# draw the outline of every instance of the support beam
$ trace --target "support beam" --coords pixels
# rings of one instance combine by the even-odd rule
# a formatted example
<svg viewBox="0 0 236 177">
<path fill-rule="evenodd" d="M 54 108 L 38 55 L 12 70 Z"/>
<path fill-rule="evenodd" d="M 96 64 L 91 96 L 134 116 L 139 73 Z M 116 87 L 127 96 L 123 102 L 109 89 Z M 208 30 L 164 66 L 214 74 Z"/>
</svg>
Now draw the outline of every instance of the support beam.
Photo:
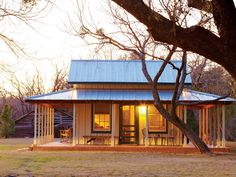
<svg viewBox="0 0 236 177">
<path fill-rule="evenodd" d="M 205 143 L 205 108 L 203 108 L 202 111 L 202 139 Z"/>
<path fill-rule="evenodd" d="M 38 136 L 37 135 L 37 122 L 38 118 L 37 120 L 38 116 L 37 109 L 37 104 L 35 104 L 35 108 L 34 106 L 35 110 L 34 115 L 34 138 L 33 145 L 37 145 L 38 142 L 37 141 Z"/>
<path fill-rule="evenodd" d="M 146 129 L 145 136 L 146 134 L 145 139 L 145 146 L 149 146 L 149 139 L 148 138 L 149 134 L 148 136 L 149 126 L 148 113 L 148 104 L 146 107 Z"/>
<path fill-rule="evenodd" d="M 38 142 L 36 143 L 40 144 L 41 142 L 41 107 L 39 104 L 37 107 L 38 112 L 37 110 L 38 118 L 38 131 L 37 129 L 38 133 L 37 131 L 38 138 Z"/>
<path fill-rule="evenodd" d="M 202 139 L 202 111 L 200 108 L 199 113 L 199 138 Z"/>
<path fill-rule="evenodd" d="M 51 116 L 52 114 L 52 140 L 50 141 L 54 141 L 54 108 L 52 108 L 51 111 L 52 111 Z"/>
<path fill-rule="evenodd" d="M 213 145 L 212 138 L 213 140 L 212 135 L 212 124 L 213 122 L 211 109 L 208 109 L 209 113 L 208 114 L 209 119 L 208 117 L 209 121 L 209 145 L 212 146 Z"/>
<path fill-rule="evenodd" d="M 225 105 L 222 105 L 222 146 L 224 149 L 225 145 Z"/>
<path fill-rule="evenodd" d="M 112 104 L 112 118 L 111 125 L 112 125 L 111 129 L 112 127 L 111 132 L 112 130 L 111 135 L 111 146 L 115 146 L 115 104 Z"/>
<path fill-rule="evenodd" d="M 187 106 L 183 106 L 184 112 L 184 123 L 187 124 Z M 184 134 L 184 139 L 183 146 L 187 146 L 187 138 Z"/>
<path fill-rule="evenodd" d="M 76 106 L 77 105 L 73 104 L 73 133 L 72 144 L 73 146 L 76 145 L 76 126 L 77 128 L 76 123 L 77 123 L 76 118 Z"/>
<path fill-rule="evenodd" d="M 217 143 L 216 142 L 216 134 L 217 120 L 217 110 L 215 106 L 214 110 L 213 119 L 213 144 L 215 147 Z"/>
<path fill-rule="evenodd" d="M 46 122 L 47 124 L 46 120 L 47 122 L 46 117 L 47 119 L 46 114 L 46 106 L 43 106 L 43 111 L 44 109 L 43 113 L 44 121 L 43 129 L 44 133 L 43 138 L 43 142 L 46 143 L 46 132 L 47 134 L 46 129 Z"/>
<path fill-rule="evenodd" d="M 221 137 L 220 139 L 221 135 L 220 132 L 221 134 L 220 128 L 221 130 L 220 119 L 220 107 L 218 104 L 217 109 L 217 147 L 220 147 L 221 145 Z"/>
<path fill-rule="evenodd" d="M 205 110 L 205 114 L 206 126 L 205 124 L 206 128 L 205 139 L 207 145 L 209 145 L 209 111 L 208 106 Z"/>
</svg>

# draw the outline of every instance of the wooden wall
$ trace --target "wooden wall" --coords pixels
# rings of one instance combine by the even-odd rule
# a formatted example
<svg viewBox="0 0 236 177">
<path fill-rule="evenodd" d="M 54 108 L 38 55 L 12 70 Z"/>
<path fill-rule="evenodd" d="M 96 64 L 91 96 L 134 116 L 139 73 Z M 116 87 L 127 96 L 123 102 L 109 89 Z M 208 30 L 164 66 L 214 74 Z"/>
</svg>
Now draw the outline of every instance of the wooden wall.
<svg viewBox="0 0 236 177">
<path fill-rule="evenodd" d="M 78 144 L 84 144 L 84 140 L 83 136 L 89 136 L 95 134 L 93 133 L 92 132 L 92 111 L 92 104 L 76 104 L 76 115 L 78 131 Z M 115 104 L 114 103 L 115 113 L 115 134 L 114 134 L 117 138 L 119 135 L 119 105 Z M 115 143 L 118 144 L 118 142 L 116 139 Z"/>
</svg>

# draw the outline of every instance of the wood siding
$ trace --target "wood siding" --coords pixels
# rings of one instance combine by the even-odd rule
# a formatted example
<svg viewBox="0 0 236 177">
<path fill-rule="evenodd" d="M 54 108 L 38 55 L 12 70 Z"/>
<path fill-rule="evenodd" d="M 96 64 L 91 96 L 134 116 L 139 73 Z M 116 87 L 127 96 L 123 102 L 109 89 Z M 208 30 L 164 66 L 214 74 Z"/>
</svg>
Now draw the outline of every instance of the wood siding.
<svg viewBox="0 0 236 177">
<path fill-rule="evenodd" d="M 101 133 L 92 133 L 92 104 L 76 104 L 76 115 L 78 131 L 78 144 L 87 144 L 84 140 L 83 136 L 89 136 L 99 134 Z M 115 134 L 114 134 L 117 138 L 119 135 L 119 107 L 116 103 L 115 106 Z M 116 139 L 115 143 L 118 144 L 118 142 Z"/>
</svg>

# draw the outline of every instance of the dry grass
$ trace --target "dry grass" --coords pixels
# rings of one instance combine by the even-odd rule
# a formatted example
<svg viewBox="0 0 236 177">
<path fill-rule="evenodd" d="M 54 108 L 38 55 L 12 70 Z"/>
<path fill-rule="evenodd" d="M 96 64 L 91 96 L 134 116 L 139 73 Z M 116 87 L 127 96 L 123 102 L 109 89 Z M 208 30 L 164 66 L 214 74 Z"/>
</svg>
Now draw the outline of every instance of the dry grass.
<svg viewBox="0 0 236 177">
<path fill-rule="evenodd" d="M 31 139 L 12 139 L 6 140 L 0 139 L 0 176 L 10 175 L 27 176 L 108 176 L 189 176 L 236 176 L 236 143 L 229 143 L 229 145 L 233 147 L 233 153 L 227 154 L 219 154 L 211 157 L 203 155 L 183 154 L 170 154 L 148 153 L 123 153 L 101 152 L 33 152 L 22 149 L 23 147 L 27 147 L 32 141 Z"/>
</svg>

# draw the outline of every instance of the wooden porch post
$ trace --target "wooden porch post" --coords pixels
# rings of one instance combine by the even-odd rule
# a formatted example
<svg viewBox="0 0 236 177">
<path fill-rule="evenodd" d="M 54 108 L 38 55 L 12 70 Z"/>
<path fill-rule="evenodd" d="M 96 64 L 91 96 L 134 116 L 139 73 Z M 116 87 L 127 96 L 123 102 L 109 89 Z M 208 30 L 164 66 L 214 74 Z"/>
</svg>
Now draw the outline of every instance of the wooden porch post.
<svg viewBox="0 0 236 177">
<path fill-rule="evenodd" d="M 41 107 L 42 106 L 38 105 L 37 106 L 38 112 L 37 110 L 38 118 L 38 130 L 37 128 L 38 134 L 37 132 L 38 136 L 38 142 L 36 143 L 40 144 L 41 142 Z"/>
<path fill-rule="evenodd" d="M 213 118 L 213 146 L 216 146 L 216 130 L 217 122 L 216 124 L 217 116 L 217 112 L 216 114 L 217 111 L 216 106 L 213 111 L 214 111 Z"/>
<path fill-rule="evenodd" d="M 205 143 L 205 108 L 203 108 L 202 113 L 202 126 L 203 124 L 202 129 L 202 139 Z"/>
<path fill-rule="evenodd" d="M 111 135 L 111 146 L 115 146 L 115 136 L 114 138 L 115 132 L 115 104 L 112 104 L 112 122 L 111 120 L 112 128 L 111 132 L 112 130 Z"/>
<path fill-rule="evenodd" d="M 44 115 L 43 113 L 44 117 L 44 125 L 43 130 L 44 128 L 44 136 L 43 137 L 44 141 L 43 139 L 44 143 L 46 143 L 46 138 L 47 136 L 46 135 L 47 131 L 46 133 L 46 128 L 47 124 L 45 123 L 47 123 L 47 119 L 46 106 L 44 106 Z"/>
<path fill-rule="evenodd" d="M 222 146 L 224 149 L 225 145 L 225 105 L 222 105 Z"/>
<path fill-rule="evenodd" d="M 145 139 L 145 146 L 149 146 L 149 142 L 148 135 L 149 137 L 148 133 L 149 127 L 148 112 L 148 104 L 146 107 L 146 129 L 145 136 L 146 134 Z"/>
<path fill-rule="evenodd" d="M 217 147 L 220 147 L 221 143 L 220 136 L 220 107 L 218 104 L 217 109 Z"/>
<path fill-rule="evenodd" d="M 183 106 L 184 108 L 184 123 L 187 124 L 187 106 Z M 187 146 L 187 138 L 184 134 L 184 141 L 183 146 Z"/>
<path fill-rule="evenodd" d="M 211 109 L 208 109 L 208 114 L 209 128 L 209 144 L 211 147 L 213 143 L 212 140 L 212 122 L 213 118 L 212 120 L 212 114 Z"/>
<path fill-rule="evenodd" d="M 76 127 L 77 120 L 76 122 L 76 106 L 73 102 L 73 132 L 72 145 L 76 145 L 76 137 L 77 139 L 76 134 L 76 129 L 77 125 Z"/>
<path fill-rule="evenodd" d="M 200 108 L 199 113 L 199 138 L 202 139 L 202 135 L 201 137 L 202 133 L 201 132 L 202 130 L 202 120 L 201 122 L 202 116 L 202 112 L 201 114 L 202 110 Z"/>
<path fill-rule="evenodd" d="M 206 140 L 205 138 L 206 144 L 210 145 L 209 144 L 209 116 L 208 112 L 209 110 L 207 106 L 205 111 L 206 111 L 205 119 L 206 121 Z"/>
<path fill-rule="evenodd" d="M 37 104 L 36 102 L 34 109 L 35 107 L 34 116 L 34 138 L 33 145 L 37 145 L 37 116 L 38 118 L 37 113 Z"/>
<path fill-rule="evenodd" d="M 43 124 L 44 126 L 44 108 L 45 107 L 41 106 L 41 140 L 40 141 L 42 145 L 44 142 L 44 131 L 43 126 L 44 128 Z"/>
<path fill-rule="evenodd" d="M 51 137 L 52 135 L 52 140 L 50 141 L 54 141 L 54 108 L 51 108 L 52 124 L 52 134 Z"/>
</svg>

